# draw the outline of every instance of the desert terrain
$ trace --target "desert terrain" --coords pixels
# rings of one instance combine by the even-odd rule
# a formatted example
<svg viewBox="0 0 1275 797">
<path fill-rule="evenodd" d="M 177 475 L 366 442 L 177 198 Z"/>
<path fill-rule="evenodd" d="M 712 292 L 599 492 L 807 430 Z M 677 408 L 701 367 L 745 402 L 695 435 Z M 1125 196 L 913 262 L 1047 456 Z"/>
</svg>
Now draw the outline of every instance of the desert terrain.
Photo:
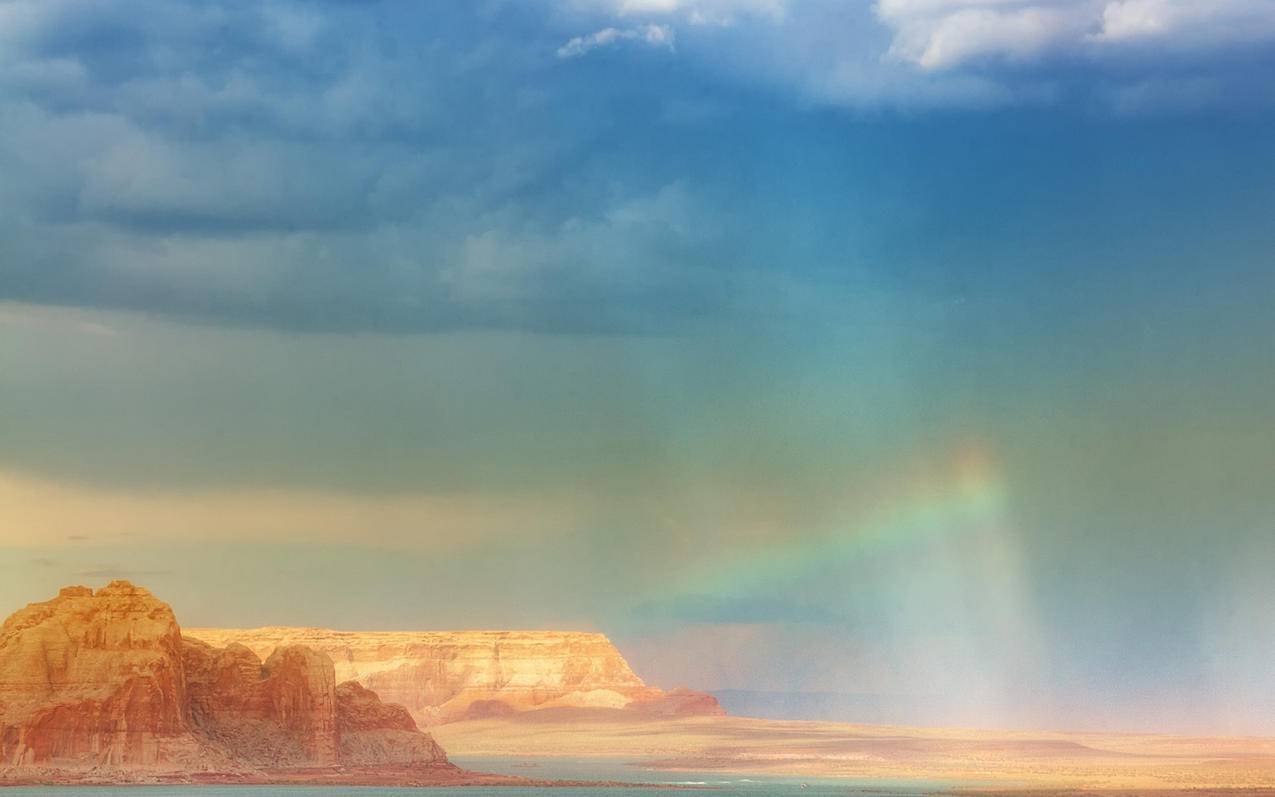
<svg viewBox="0 0 1275 797">
<path fill-rule="evenodd" d="M 119 579 L 97 590 L 82 586 L 65 586 L 54 598 L 21 607 L 0 625 L 0 785 L 184 783 L 371 785 L 550 785 L 523 777 L 468 772 L 454 765 L 422 725 L 454 716 L 506 715 L 544 704 L 580 711 L 601 703 L 629 717 L 648 717 L 722 711 L 710 695 L 645 686 L 603 635 L 548 632 L 333 632 L 320 629 L 266 629 L 245 635 L 265 656 L 238 641 L 241 634 L 184 635 L 170 606 L 143 588 Z M 359 676 L 413 705 L 422 723 L 402 704 L 382 700 Z M 553 785 L 587 785 L 556 780 Z"/>
<path fill-rule="evenodd" d="M 901 727 L 705 716 L 635 720 L 621 712 L 602 710 L 545 709 L 505 717 L 453 723 L 430 729 L 439 743 L 455 757 L 592 757 L 621 759 L 646 768 L 842 778 L 859 780 L 938 781 L 978 790 L 1095 790 L 1144 794 L 1180 790 L 1275 792 L 1275 739 L 1178 737 L 1161 735 L 1004 731 Z"/>
<path fill-rule="evenodd" d="M 895 727 L 825 722 L 765 720 L 726 716 L 711 694 L 646 685 L 604 635 L 567 632 L 342 632 L 319 629 L 196 630 L 184 635 L 170 607 L 143 588 L 117 580 L 96 591 L 75 585 L 17 611 L 0 628 L 0 783 L 298 783 L 390 785 L 550 785 L 551 781 L 467 771 L 450 760 L 501 760 L 513 766 L 577 759 L 632 765 L 633 780 L 642 780 L 642 770 L 749 773 L 878 783 L 913 789 L 921 781 L 947 790 L 1042 791 L 1275 793 L 1275 739 Z"/>
</svg>

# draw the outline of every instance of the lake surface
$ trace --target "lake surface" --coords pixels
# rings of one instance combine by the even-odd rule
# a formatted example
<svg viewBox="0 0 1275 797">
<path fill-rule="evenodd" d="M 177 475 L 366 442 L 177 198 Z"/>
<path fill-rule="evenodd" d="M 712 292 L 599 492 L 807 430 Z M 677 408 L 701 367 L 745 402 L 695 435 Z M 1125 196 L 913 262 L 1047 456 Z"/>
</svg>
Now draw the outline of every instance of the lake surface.
<svg viewBox="0 0 1275 797">
<path fill-rule="evenodd" d="M 0 793 L 8 797 L 44 797 L 62 794 L 71 797 L 307 797 L 334 797 L 339 794 L 357 797 L 405 797 L 413 791 L 439 797 L 604 797 L 685 797 L 689 792 L 680 789 L 567 787 L 563 788 L 477 787 L 439 787 L 417 788 L 323 786 L 110 786 L 6 787 Z M 766 795 L 813 797 L 829 797 L 833 795 L 853 795 L 857 797 L 920 797 L 934 792 L 893 787 L 879 790 L 850 782 L 813 785 L 803 788 L 798 783 L 777 781 L 751 782 L 744 780 L 711 780 L 705 784 L 714 787 L 710 793 L 722 797 L 762 797 Z"/>
<path fill-rule="evenodd" d="M 315 797 L 350 795 L 354 797 L 405 797 L 414 791 L 434 797 L 655 797 L 663 795 L 686 797 L 688 792 L 672 787 L 689 785 L 709 787 L 717 797 L 830 797 L 834 795 L 853 795 L 857 797 L 920 797 L 953 785 L 936 782 L 863 781 L 733 774 L 720 772 L 652 770 L 615 760 L 583 759 L 509 758 L 495 759 L 458 758 L 453 761 L 466 769 L 544 779 L 605 780 L 671 786 L 667 791 L 655 788 L 580 788 L 457 787 L 411 788 L 325 786 L 133 786 L 17 787 L 0 790 L 0 797 L 40 797 L 63 794 L 67 797 Z"/>
</svg>

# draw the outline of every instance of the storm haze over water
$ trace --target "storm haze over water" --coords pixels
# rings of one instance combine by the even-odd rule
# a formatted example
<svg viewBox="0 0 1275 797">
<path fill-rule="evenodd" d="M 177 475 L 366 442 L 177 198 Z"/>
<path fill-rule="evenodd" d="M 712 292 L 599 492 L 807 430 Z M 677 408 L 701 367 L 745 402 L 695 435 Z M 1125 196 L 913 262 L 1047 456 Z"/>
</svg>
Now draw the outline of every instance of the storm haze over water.
<svg viewBox="0 0 1275 797">
<path fill-rule="evenodd" d="M 397 4 L 0 1 L 0 600 L 6 612 L 70 584 L 126 578 L 150 588 L 192 626 L 310 625 L 352 629 L 555 628 L 605 631 L 647 681 L 711 691 L 765 716 L 995 726 L 1275 734 L 1275 401 L 1275 225 L 1275 7 L 1267 0 L 879 0 L 602 0 Z"/>
</svg>

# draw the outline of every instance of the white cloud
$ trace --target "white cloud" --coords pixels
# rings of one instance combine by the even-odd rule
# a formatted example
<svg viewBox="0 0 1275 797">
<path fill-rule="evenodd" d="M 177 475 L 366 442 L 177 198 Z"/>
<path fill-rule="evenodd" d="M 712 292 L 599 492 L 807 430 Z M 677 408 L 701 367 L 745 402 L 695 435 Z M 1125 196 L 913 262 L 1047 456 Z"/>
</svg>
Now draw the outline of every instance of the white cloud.
<svg viewBox="0 0 1275 797">
<path fill-rule="evenodd" d="M 630 16 L 634 15 L 680 17 L 690 22 L 699 24 L 706 23 L 719 24 L 728 23 L 740 17 L 759 16 L 776 18 L 785 15 L 789 5 L 788 0 L 577 0 L 575 7 L 587 10 L 598 10 L 620 16 Z"/>
<path fill-rule="evenodd" d="M 677 10 L 679 6 L 685 4 L 675 0 L 620 0 L 615 4 L 619 13 L 668 13 Z"/>
<path fill-rule="evenodd" d="M 623 41 L 636 41 L 652 46 L 672 49 L 674 38 L 673 30 L 666 25 L 649 24 L 626 29 L 608 27 L 587 35 L 574 37 L 557 49 L 558 58 L 571 58 L 581 56 L 595 49 L 608 46 Z"/>
<path fill-rule="evenodd" d="M 1190 2 L 1179 0 L 1118 0 L 1103 7 L 1101 30 L 1093 38 L 1106 43 L 1149 41 L 1192 47 L 1218 46 L 1233 42 L 1252 42 L 1275 38 L 1275 3 L 1271 0 L 1213 0 Z"/>
<path fill-rule="evenodd" d="M 878 0 L 875 7 L 878 17 L 894 34 L 888 56 L 930 70 L 946 70 L 986 61 L 1024 62 L 1058 56 L 1098 58 L 1136 43 L 1149 42 L 1170 50 L 1220 48 L 1233 44 L 1275 40 L 1275 0 Z"/>
<path fill-rule="evenodd" d="M 1062 7 L 1036 5 L 1010 6 L 1003 0 L 977 0 L 940 4 L 930 0 L 920 3 L 903 0 L 884 0 L 877 8 L 881 18 L 895 28 L 896 34 L 889 51 L 891 57 L 915 63 L 925 69 L 946 69 L 979 57 L 996 56 L 1014 60 L 1030 59 L 1084 36 L 1087 26 L 1086 21 Z"/>
<path fill-rule="evenodd" d="M 1266 80 L 1253 68 L 1227 61 L 1234 47 L 1275 48 L 1275 0 L 834 0 L 830 2 L 792 2 L 788 0 L 576 0 L 566 8 L 594 28 L 611 21 L 594 35 L 576 37 L 559 51 L 563 58 L 614 42 L 638 18 L 664 24 L 683 37 L 685 58 L 763 86 L 789 88 L 813 103 L 865 108 L 989 107 L 998 105 L 1051 103 L 1080 89 L 1101 102 L 1114 102 L 1120 110 L 1161 108 L 1155 96 L 1165 96 L 1173 108 L 1203 107 L 1212 104 L 1265 103 L 1270 93 L 1253 86 Z M 1190 102 L 1177 102 L 1172 84 L 1190 85 Z M 1167 93 L 1147 88 L 1168 85 Z"/>
</svg>

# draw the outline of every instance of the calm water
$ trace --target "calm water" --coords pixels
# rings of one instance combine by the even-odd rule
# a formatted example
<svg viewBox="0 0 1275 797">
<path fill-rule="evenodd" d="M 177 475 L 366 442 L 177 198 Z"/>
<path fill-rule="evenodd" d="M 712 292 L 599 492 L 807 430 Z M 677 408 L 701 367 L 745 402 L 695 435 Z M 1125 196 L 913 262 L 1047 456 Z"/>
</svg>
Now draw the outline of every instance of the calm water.
<svg viewBox="0 0 1275 797">
<path fill-rule="evenodd" d="M 650 770 L 613 760 L 479 759 L 454 759 L 458 765 L 474 770 L 519 775 L 531 778 L 556 779 L 612 780 L 651 784 L 710 786 L 715 797 L 829 797 L 834 794 L 857 797 L 921 797 L 949 785 L 936 782 L 909 783 L 777 777 L 716 773 Z M 343 794 L 358 797 L 407 797 L 414 792 L 434 797 L 656 797 L 663 795 L 687 797 L 688 792 L 676 789 L 572 788 L 422 788 L 274 786 L 144 786 L 140 787 L 19 787 L 0 790 L 0 797 L 32 797 L 61 794 L 67 797 L 270 797 L 336 797 Z"/>
</svg>

